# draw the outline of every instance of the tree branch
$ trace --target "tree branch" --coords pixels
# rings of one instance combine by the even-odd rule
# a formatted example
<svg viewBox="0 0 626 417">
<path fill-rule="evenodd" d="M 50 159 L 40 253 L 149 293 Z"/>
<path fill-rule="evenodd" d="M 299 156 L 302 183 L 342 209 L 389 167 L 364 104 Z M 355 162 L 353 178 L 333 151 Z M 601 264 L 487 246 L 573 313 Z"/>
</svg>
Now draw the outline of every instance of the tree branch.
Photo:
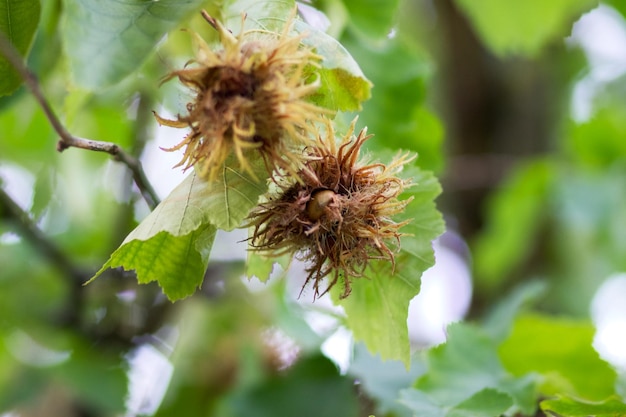
<svg viewBox="0 0 626 417">
<path fill-rule="evenodd" d="M 68 297 L 63 309 L 58 312 L 58 316 L 50 316 L 52 322 L 63 327 L 67 326 L 78 330 L 92 340 L 102 341 L 102 336 L 92 329 L 80 328 L 83 308 L 85 304 L 83 286 L 86 281 L 93 275 L 95 271 L 84 268 L 77 264 L 69 257 L 47 236 L 41 230 L 26 212 L 0 187 L 0 221 L 5 220 L 13 224 L 18 234 L 28 243 L 62 275 L 70 278 Z"/>
<path fill-rule="evenodd" d="M 62 274 L 70 276 L 79 286 L 91 275 L 79 267 L 57 247 L 54 243 L 50 241 L 31 219 L 28 213 L 23 210 L 1 187 L 0 189 L 0 210 L 1 218 L 6 218 L 13 221 L 15 225 L 19 230 L 19 234 L 33 245 L 35 249 L 56 267 Z"/>
<path fill-rule="evenodd" d="M 56 149 L 61 152 L 68 148 L 73 147 L 95 151 L 109 153 L 116 160 L 126 165 L 132 172 L 134 181 L 150 208 L 154 209 L 159 202 L 158 196 L 149 182 L 139 160 L 126 153 L 116 143 L 96 141 L 76 137 L 67 131 L 54 112 L 43 94 L 36 76 L 28 69 L 19 53 L 7 39 L 4 33 L 0 31 L 0 51 L 16 70 L 32 93 L 38 103 L 41 107 L 52 126 L 60 138 Z"/>
<path fill-rule="evenodd" d="M 111 142 L 97 141 L 77 137 L 70 135 L 64 139 L 62 138 L 57 144 L 57 151 L 62 152 L 68 148 L 72 147 L 99 152 L 104 152 L 112 155 L 114 159 L 126 165 L 132 173 L 134 181 L 141 193 L 148 206 L 153 209 L 158 205 L 160 201 L 158 196 L 149 182 L 144 172 L 140 161 L 136 158 L 123 151 L 117 144 Z"/>
</svg>

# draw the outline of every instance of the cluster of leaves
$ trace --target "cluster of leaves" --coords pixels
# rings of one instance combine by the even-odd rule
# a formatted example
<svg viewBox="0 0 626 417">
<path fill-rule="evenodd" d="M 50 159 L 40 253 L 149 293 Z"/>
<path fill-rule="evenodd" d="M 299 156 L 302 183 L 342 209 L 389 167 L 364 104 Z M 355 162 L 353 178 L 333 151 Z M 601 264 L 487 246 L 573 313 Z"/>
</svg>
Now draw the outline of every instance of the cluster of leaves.
<svg viewBox="0 0 626 417">
<path fill-rule="evenodd" d="M 218 229 L 229 231 L 241 226 L 251 209 L 257 205 L 259 198 L 268 191 L 268 171 L 262 161 L 258 159 L 249 172 L 240 169 L 238 162 L 231 156 L 218 171 L 217 177 L 209 181 L 199 178 L 195 172 L 184 181 L 129 235 L 96 275 L 96 277 L 109 268 L 122 267 L 127 270 L 134 270 L 140 283 L 157 281 L 171 301 L 190 296 L 202 283 L 209 260 L 212 243 Z M 346 309 L 348 327 L 353 329 L 356 337 L 366 341 L 371 350 L 380 352 L 386 358 L 401 358 L 408 363 L 409 347 L 406 324 L 409 301 L 419 292 L 419 279 L 421 272 L 433 265 L 434 259 L 430 242 L 443 231 L 443 224 L 433 202 L 440 190 L 433 176 L 412 166 L 403 173 L 407 178 L 412 178 L 416 184 L 401 195 L 401 199 L 414 199 L 397 221 L 410 220 L 410 225 L 403 229 L 402 248 L 396 267 L 398 273 L 394 275 L 387 262 L 376 262 L 363 274 L 368 278 L 355 282 L 353 294 L 346 301 L 338 301 Z M 371 85 L 349 53 L 332 37 L 299 21 L 296 30 L 306 34 L 303 42 L 314 47 L 314 52 L 322 57 L 319 90 L 313 97 L 315 103 L 327 106 L 336 111 L 357 110 L 362 102 L 369 97 Z M 273 3 L 257 10 L 247 8 L 245 2 L 235 2 L 221 13 L 226 16 L 238 16 L 245 10 L 248 14 L 247 29 L 283 30 L 276 22 L 285 22 L 296 4 L 286 1 Z M 250 261 L 257 267 L 269 270 L 264 264 L 272 264 L 274 260 L 251 254 L 258 259 Z M 268 276 L 248 267 L 248 273 L 264 281 Z"/>
<path fill-rule="evenodd" d="M 58 406 L 70 398 L 97 414 L 110 415 L 124 411 L 127 379 L 120 355 L 129 349 L 119 341 L 157 330 L 164 322 L 149 326 L 154 306 L 171 305 L 150 295 L 152 286 L 134 287 L 114 272 L 86 287 L 81 285 L 123 240 L 99 272 L 118 267 L 135 270 L 140 283 L 156 282 L 171 301 L 187 297 L 203 284 L 203 292 L 211 291 L 211 282 L 203 282 L 207 268 L 227 269 L 224 298 L 208 303 L 197 296 L 176 304 L 176 315 L 169 317 L 181 332 L 171 359 L 175 370 L 168 396 L 156 415 L 360 415 L 364 406 L 353 385 L 376 403 L 369 411 L 378 415 L 481 416 L 532 415 L 537 411 L 564 416 L 617 416 L 626 414 L 622 377 L 601 360 L 592 347 L 593 327 L 586 319 L 567 319 L 519 312 L 520 305 L 538 297 L 537 287 L 531 285 L 502 300 L 483 321 L 450 325 L 445 344 L 410 355 L 406 321 L 409 302 L 420 290 L 420 274 L 434 263 L 430 241 L 442 231 L 442 220 L 432 201 L 441 191 L 435 176 L 412 165 L 402 173 L 416 184 L 400 197 L 414 199 L 397 221 L 409 220 L 393 277 L 389 263 L 372 263 L 365 279 L 354 281 L 351 296 L 340 301 L 340 287 L 330 295 L 347 313 L 341 320 L 363 344 L 356 344 L 350 366 L 343 376 L 320 352 L 324 338 L 313 332 L 302 317 L 310 312 L 286 300 L 284 282 L 252 297 L 238 279 L 245 269 L 208 261 L 217 231 L 237 229 L 268 188 L 264 164 L 253 165 L 253 176 L 238 171 L 236 161 L 228 161 L 217 181 L 207 183 L 192 173 L 148 215 L 125 178 L 122 192 L 92 185 L 115 176 L 115 167 L 102 165 L 103 157 L 80 151 L 54 155 L 55 134 L 28 94 L 19 90 L 0 104 L 0 163 L 26 178 L 24 187 L 35 189 L 23 206 L 58 246 L 75 257 L 82 281 L 70 282 L 67 268 L 51 266 L 24 237 L 15 241 L 9 210 L 0 204 L 0 389 L 0 412 L 40 399 L 46 413 L 71 414 Z M 167 106 L 172 87 L 157 88 L 165 57 L 187 57 L 188 36 L 172 29 L 188 26 L 211 39 L 197 12 L 204 6 L 236 33 L 241 24 L 241 10 L 247 11 L 246 27 L 280 32 L 295 2 L 236 0 L 218 3 L 195 0 L 125 1 L 44 1 L 24 0 L 9 0 L 0 5 L 0 26 L 21 53 L 26 54 L 35 37 L 29 61 L 71 130 L 78 135 L 135 148 L 143 106 L 137 96 L 154 98 L 146 114 L 162 100 Z M 583 123 L 570 122 L 563 135 L 563 156 L 529 161 L 515 171 L 489 205 L 488 226 L 474 247 L 478 291 L 495 298 L 510 275 L 531 253 L 542 223 L 557 218 L 553 243 L 565 277 L 549 290 L 550 309 L 581 314 L 600 279 L 597 273 L 623 269 L 624 231 L 624 105 L 608 87 L 592 118 Z M 338 111 L 337 130 L 362 106 L 360 121 L 377 137 L 366 144 L 372 154 L 384 161 L 400 147 L 420 153 L 419 165 L 438 171 L 443 168 L 443 126 L 425 105 L 427 87 L 431 87 L 431 61 L 413 40 L 401 35 L 386 37 L 398 15 L 399 1 L 332 0 L 316 2 L 333 22 L 326 34 L 298 20 L 295 31 L 309 33 L 303 41 L 323 57 L 316 104 Z M 565 35 L 572 21 L 597 3 L 590 0 L 528 1 L 502 6 L 501 2 L 455 0 L 485 44 L 497 56 L 540 56 L 546 43 Z M 300 345 L 300 359 L 290 368 L 276 373 L 277 349 L 267 348 L 266 328 L 280 328 Z M 250 253 L 244 274 L 267 281 L 274 261 Z M 21 81 L 4 59 L 0 59 L 0 95 L 13 93 Z M 129 303 L 123 294 L 129 287 L 138 297 Z M 158 44 L 168 31 L 170 40 Z M 146 217 L 137 225 L 133 217 Z"/>
<path fill-rule="evenodd" d="M 488 325 L 481 328 L 467 324 L 453 324 L 448 329 L 447 343 L 432 349 L 425 356 L 427 370 L 411 387 L 401 392 L 401 401 L 417 415 L 450 416 L 493 416 L 507 414 L 533 415 L 536 411 L 538 396 L 551 398 L 538 402 L 543 411 L 569 416 L 586 415 L 612 415 L 623 412 L 626 406 L 615 393 L 616 373 L 610 366 L 600 359 L 592 347 L 593 327 L 588 323 L 530 314 L 518 317 L 513 323 L 509 334 L 500 334 Z"/>
</svg>

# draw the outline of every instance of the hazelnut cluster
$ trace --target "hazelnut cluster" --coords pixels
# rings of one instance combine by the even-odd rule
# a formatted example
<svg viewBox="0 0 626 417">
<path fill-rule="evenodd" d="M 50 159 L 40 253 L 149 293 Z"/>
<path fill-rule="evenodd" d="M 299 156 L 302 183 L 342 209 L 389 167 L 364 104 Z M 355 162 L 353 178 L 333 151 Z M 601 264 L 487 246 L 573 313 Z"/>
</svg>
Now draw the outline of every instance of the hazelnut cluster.
<svg viewBox="0 0 626 417">
<path fill-rule="evenodd" d="M 395 176 L 404 164 L 413 159 L 407 154 L 401 155 L 387 166 L 381 163 L 366 164 L 358 157 L 363 144 L 369 137 L 364 129 L 354 136 L 354 123 L 338 145 L 332 126 L 327 122 L 325 135 L 320 134 L 315 145 L 307 148 L 305 152 L 306 161 L 298 174 L 302 181 L 281 181 L 277 190 L 266 202 L 259 205 L 249 216 L 250 224 L 254 228 L 250 241 L 254 249 L 274 254 L 295 253 L 308 264 L 306 286 L 308 282 L 313 281 L 314 297 L 322 296 L 342 278 L 344 288 L 341 298 L 350 295 L 352 278 L 362 276 L 369 261 L 373 259 L 385 259 L 394 264 L 394 251 L 399 248 L 400 228 L 407 222 L 395 222 L 392 216 L 403 211 L 411 199 L 399 200 L 398 196 L 410 183 Z M 331 275 L 330 282 L 324 287 L 322 283 L 324 277 Z"/>
<path fill-rule="evenodd" d="M 235 154 L 242 170 L 255 177 L 249 161 L 261 156 L 269 169 L 280 168 L 294 175 L 301 158 L 299 149 L 310 141 L 309 136 L 315 132 L 312 124 L 331 112 L 305 100 L 316 91 L 320 84 L 313 71 L 318 67 L 321 58 L 310 49 L 301 47 L 302 35 L 290 36 L 293 20 L 287 24 L 280 35 L 258 31 L 242 31 L 236 38 L 218 21 L 203 12 L 203 16 L 218 32 L 222 49 L 215 53 L 198 34 L 193 34 L 197 48 L 196 57 L 185 68 L 172 72 L 164 81 L 175 77 L 195 92 L 195 99 L 187 105 L 188 114 L 169 120 L 156 115 L 158 122 L 163 125 L 180 128 L 190 128 L 190 132 L 180 143 L 165 151 L 174 151 L 185 148 L 183 158 L 178 165 L 187 168 L 194 166 L 201 177 L 210 181 L 216 178 L 228 156 Z"/>
<path fill-rule="evenodd" d="M 184 149 L 184 156 L 179 164 L 186 169 L 193 166 L 202 179 L 214 181 L 230 155 L 235 155 L 242 170 L 252 175 L 251 160 L 262 157 L 275 186 L 271 194 L 249 214 L 246 226 L 251 228 L 250 248 L 271 256 L 294 255 L 307 262 L 307 278 L 303 288 L 312 282 L 314 298 L 322 295 L 339 282 L 343 283 L 342 298 L 350 295 L 352 279 L 363 276 L 370 260 L 383 259 L 394 265 L 394 254 L 400 247 L 401 228 L 407 222 L 395 222 L 392 217 L 404 210 L 410 199 L 399 200 L 399 195 L 411 183 L 396 176 L 403 165 L 414 159 L 408 154 L 399 155 L 388 165 L 366 162 L 360 157 L 361 148 L 369 137 L 365 128 L 354 136 L 356 118 L 339 143 L 328 117 L 329 111 L 309 102 L 321 83 L 315 73 L 322 58 L 301 45 L 302 35 L 291 36 L 292 18 L 280 35 L 258 31 L 244 31 L 235 37 L 216 20 L 204 12 L 203 16 L 218 32 L 222 47 L 216 53 L 196 34 L 198 52 L 191 65 L 170 74 L 166 79 L 177 78 L 195 92 L 195 99 L 187 105 L 188 114 L 169 120 L 156 116 L 163 125 L 191 129 L 183 141 L 167 151 Z"/>
</svg>

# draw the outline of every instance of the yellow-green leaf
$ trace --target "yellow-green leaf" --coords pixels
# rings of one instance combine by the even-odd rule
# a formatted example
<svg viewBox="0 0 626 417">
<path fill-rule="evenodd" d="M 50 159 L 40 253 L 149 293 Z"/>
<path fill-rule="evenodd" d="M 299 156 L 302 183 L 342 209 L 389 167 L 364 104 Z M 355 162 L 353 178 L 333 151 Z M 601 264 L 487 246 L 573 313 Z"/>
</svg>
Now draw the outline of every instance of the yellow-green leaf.
<svg viewBox="0 0 626 417">
<path fill-rule="evenodd" d="M 513 1 L 491 0 L 455 0 L 459 6 L 469 18 L 481 38 L 492 51 L 500 55 L 505 55 L 513 53 L 524 54 L 532 56 L 537 55 L 545 44 L 556 39 L 563 39 L 570 34 L 572 24 L 584 13 L 597 5 L 599 0 L 533 0 Z"/>
<path fill-rule="evenodd" d="M 419 293 L 421 274 L 435 263 L 431 241 L 443 232 L 444 226 L 441 215 L 436 209 L 434 200 L 440 191 L 440 186 L 432 174 L 411 167 L 402 174 L 412 178 L 416 185 L 405 192 L 400 198 L 414 198 L 405 211 L 397 220 L 412 219 L 401 231 L 407 234 L 401 238 L 401 251 L 396 257 L 395 273 L 392 273 L 391 264 L 386 261 L 372 262 L 366 271 L 364 278 L 355 279 L 352 283 L 352 292 L 347 298 L 337 301 L 346 311 L 346 323 L 353 332 L 355 339 L 363 341 L 372 353 L 380 353 L 382 359 L 402 360 L 407 367 L 410 362 L 410 349 L 407 324 L 408 308 L 410 300 Z M 331 291 L 336 301 L 343 290 L 339 285 L 335 285 Z"/>
<path fill-rule="evenodd" d="M 516 319 L 511 336 L 500 346 L 499 354 L 506 369 L 515 375 L 522 375 L 532 371 L 544 375 L 543 393 L 548 395 L 557 393 L 575 395 L 583 399 L 594 400 L 602 400 L 614 393 L 616 374 L 608 364 L 602 360 L 592 346 L 594 328 L 590 322 L 536 315 L 526 315 Z"/>
<path fill-rule="evenodd" d="M 589 402 L 567 397 L 560 397 L 554 399 L 546 400 L 541 402 L 540 406 L 543 411 L 552 414 L 557 414 L 564 417 L 585 417 L 589 416 L 602 417 L 623 417 L 626 413 L 626 404 L 619 397 L 613 397 L 601 402 Z"/>
<path fill-rule="evenodd" d="M 113 253 L 108 261 L 92 279 L 97 277 L 108 268 L 122 267 L 126 270 L 134 270 L 137 275 L 138 282 L 143 284 L 156 281 L 170 300 L 174 301 L 191 295 L 202 283 L 207 266 L 211 247 L 216 233 L 215 227 L 207 225 L 187 234 L 175 236 L 166 231 L 160 231 L 145 240 L 133 239 L 127 240 Z"/>
</svg>

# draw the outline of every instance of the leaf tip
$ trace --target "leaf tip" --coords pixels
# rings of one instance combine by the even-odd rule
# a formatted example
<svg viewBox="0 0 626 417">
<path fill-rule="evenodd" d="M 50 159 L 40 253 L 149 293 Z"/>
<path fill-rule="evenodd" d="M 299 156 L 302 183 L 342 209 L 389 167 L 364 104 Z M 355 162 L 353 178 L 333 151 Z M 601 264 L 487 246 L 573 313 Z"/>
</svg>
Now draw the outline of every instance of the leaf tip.
<svg viewBox="0 0 626 417">
<path fill-rule="evenodd" d="M 109 259 L 91 278 L 82 284 L 82 286 L 86 286 L 91 283 L 96 279 L 105 271 L 111 267 L 111 259 Z"/>
</svg>

